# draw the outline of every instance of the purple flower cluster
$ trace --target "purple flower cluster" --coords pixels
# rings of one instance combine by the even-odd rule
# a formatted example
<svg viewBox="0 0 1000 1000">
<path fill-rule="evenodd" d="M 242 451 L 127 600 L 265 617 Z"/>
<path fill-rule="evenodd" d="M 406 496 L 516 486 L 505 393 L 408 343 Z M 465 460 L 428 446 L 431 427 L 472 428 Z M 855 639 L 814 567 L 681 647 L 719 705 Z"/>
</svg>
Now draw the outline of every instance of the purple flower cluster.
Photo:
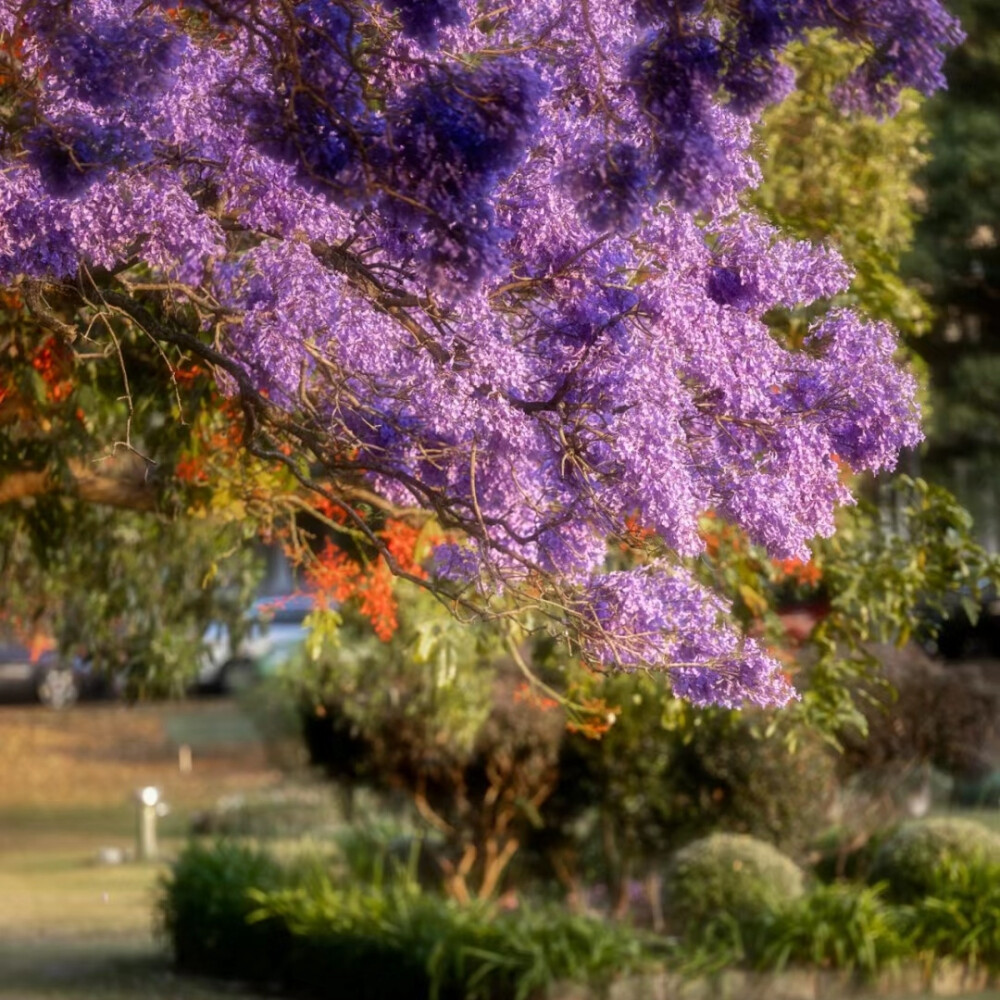
<svg viewBox="0 0 1000 1000">
<path fill-rule="evenodd" d="M 626 670 L 654 666 L 659 662 L 673 663 L 672 678 L 674 692 L 696 704 L 739 708 L 749 703 L 764 706 L 783 703 L 796 695 L 775 661 L 767 656 L 755 640 L 741 636 L 726 622 L 727 607 L 683 572 L 670 566 L 654 565 L 633 573 L 615 572 L 596 576 L 588 582 L 582 606 L 584 650 L 590 657 Z"/>
<path fill-rule="evenodd" d="M 398 15 L 404 33 L 424 46 L 429 48 L 436 45 L 440 29 L 464 23 L 464 14 L 461 4 L 455 0 L 387 0 L 386 6 Z"/>
<path fill-rule="evenodd" d="M 454 288 L 500 269 L 500 234 L 495 225 L 491 195 L 526 153 L 536 125 L 541 88 L 539 77 L 523 62 L 503 57 L 475 70 L 437 72 L 406 91 L 388 115 L 392 127 L 389 178 L 392 193 L 381 205 L 389 222 L 405 229 L 416 228 L 423 238 L 420 253 L 424 271 L 433 285 L 449 284 Z"/>
<path fill-rule="evenodd" d="M 892 332 L 845 311 L 820 319 L 799 351 L 780 345 L 761 318 L 771 309 L 828 300 L 851 278 L 835 252 L 786 238 L 739 206 L 738 195 L 760 177 L 750 142 L 758 113 L 793 85 L 778 59 L 786 46 L 812 28 L 830 28 L 859 45 L 859 68 L 840 88 L 845 103 L 882 112 L 901 86 L 938 87 L 943 50 L 958 39 L 958 26 L 935 0 L 740 0 L 724 20 L 708 19 L 699 0 L 530 0 L 484 12 L 475 0 L 303 0 L 231 0 L 173 5 L 132 0 L 1 0 L 0 272 L 4 282 L 101 272 L 120 295 L 133 280 L 170 289 L 197 333 L 209 330 L 254 385 L 320 439 L 323 460 L 396 503 L 430 508 L 466 537 L 438 551 L 439 575 L 491 595 L 524 585 L 564 608 L 588 655 L 622 667 L 669 667 L 677 692 L 700 703 L 779 703 L 791 694 L 773 662 L 724 624 L 726 609 L 681 568 L 701 550 L 697 518 L 710 508 L 740 525 L 776 555 L 801 555 L 810 537 L 831 530 L 835 505 L 849 501 L 838 463 L 856 470 L 887 468 L 919 436 L 913 379 L 894 362 Z M 606 574 L 607 539 L 633 518 L 656 533 L 677 563 Z"/>
</svg>

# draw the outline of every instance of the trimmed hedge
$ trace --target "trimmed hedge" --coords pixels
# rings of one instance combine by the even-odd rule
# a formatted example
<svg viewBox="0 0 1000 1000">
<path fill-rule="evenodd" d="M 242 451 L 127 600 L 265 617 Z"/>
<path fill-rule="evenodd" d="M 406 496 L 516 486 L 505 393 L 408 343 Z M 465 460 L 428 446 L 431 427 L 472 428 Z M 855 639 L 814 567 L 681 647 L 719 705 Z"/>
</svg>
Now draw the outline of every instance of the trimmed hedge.
<svg viewBox="0 0 1000 1000">
<path fill-rule="evenodd" d="M 693 842 L 675 853 L 665 872 L 663 893 L 665 912 L 673 927 L 684 928 L 707 923 L 721 916 L 740 921 L 753 918 L 762 911 L 777 910 L 803 895 L 804 874 L 793 861 L 766 842 L 744 835 L 718 833 Z"/>
<path fill-rule="evenodd" d="M 1000 864 L 1000 836 L 981 824 L 965 819 L 945 817 L 934 817 L 904 823 L 880 845 L 869 873 L 869 883 L 887 882 L 887 899 L 899 903 L 913 903 L 930 894 L 939 884 L 939 873 L 942 867 L 952 863 L 967 865 L 980 862 Z"/>
</svg>

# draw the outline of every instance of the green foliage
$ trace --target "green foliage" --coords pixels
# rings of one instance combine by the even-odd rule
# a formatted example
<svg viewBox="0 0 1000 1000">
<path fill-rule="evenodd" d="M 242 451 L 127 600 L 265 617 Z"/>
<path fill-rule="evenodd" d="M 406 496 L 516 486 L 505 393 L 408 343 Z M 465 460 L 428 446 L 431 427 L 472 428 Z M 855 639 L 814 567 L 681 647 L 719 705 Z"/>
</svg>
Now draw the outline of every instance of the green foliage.
<svg viewBox="0 0 1000 1000">
<path fill-rule="evenodd" d="M 360 784 L 382 791 L 404 790 L 429 826 L 443 834 L 441 869 L 457 898 L 493 895 L 528 829 L 540 823 L 539 809 L 555 785 L 558 748 L 563 734 L 563 718 L 515 696 L 523 677 L 510 659 L 503 657 L 499 629 L 458 623 L 427 594 L 411 591 L 400 611 L 400 628 L 388 643 L 377 641 L 364 626 L 356 631 L 349 619 L 336 642 L 314 651 L 311 662 L 293 676 L 310 711 L 304 724 L 312 762 L 323 765 L 333 779 L 349 787 Z"/>
<path fill-rule="evenodd" d="M 194 679 L 201 650 L 201 637 L 210 620 L 236 621 L 260 577 L 261 568 L 253 549 L 245 545 L 244 530 L 235 524 L 224 526 L 209 520 L 184 521 L 57 500 L 63 519 L 60 539 L 48 539 L 49 562 L 44 564 L 32 555 L 26 527 L 16 519 L 0 522 L 0 611 L 9 620 L 46 621 L 62 647 L 91 655 L 97 668 L 122 680 L 128 694 L 179 693 Z"/>
<path fill-rule="evenodd" d="M 1000 37 L 994 0 L 954 0 L 949 4 L 969 35 L 965 43 L 949 56 L 945 70 L 949 87 L 927 103 L 926 112 L 931 132 L 931 159 L 920 179 L 926 198 L 914 253 L 907 266 L 911 273 L 927 286 L 938 306 L 955 305 L 962 313 L 971 309 L 981 312 L 1000 283 L 1000 248 L 996 245 L 1000 226 L 1000 192 L 996 183 L 996 164 L 1000 158 L 1000 120 L 995 95 L 1000 87 Z"/>
<path fill-rule="evenodd" d="M 836 535 L 815 544 L 816 558 L 823 572 L 823 587 L 830 610 L 809 636 L 813 659 L 803 680 L 803 700 L 795 710 L 811 726 L 835 737 L 849 725 L 865 731 L 866 722 L 853 698 L 859 682 L 878 670 L 879 664 L 871 643 L 890 643 L 903 647 L 911 637 L 926 639 L 933 633 L 934 622 L 942 620 L 956 594 L 974 604 L 989 583 L 1000 579 L 1000 564 L 974 540 L 971 516 L 948 491 L 919 479 L 899 476 L 881 486 L 880 507 L 864 502 L 841 512 Z"/>
<path fill-rule="evenodd" d="M 932 372 L 932 418 L 928 426 L 929 446 L 923 459 L 926 474 L 951 487 L 975 515 L 980 536 L 996 549 L 998 528 L 996 496 L 989 485 L 996 481 L 1000 459 L 996 445 L 996 406 L 1000 331 L 996 301 L 1000 291 L 1000 186 L 996 181 L 996 165 L 1000 160 L 1000 111 L 995 96 L 1000 90 L 1000 23 L 997 19 L 995 0 L 951 0 L 950 6 L 969 36 L 948 58 L 945 69 L 949 87 L 926 104 L 932 158 L 917 179 L 924 199 L 913 252 L 903 261 L 909 278 L 934 305 L 937 315 L 933 334 L 916 345 Z"/>
<path fill-rule="evenodd" d="M 887 896 L 895 902 L 910 903 L 929 895 L 941 882 L 943 869 L 953 863 L 968 865 L 977 862 L 1000 863 L 1000 836 L 979 823 L 961 818 L 933 817 L 927 819 L 910 821 L 901 825 L 896 832 L 882 843 L 874 859 L 868 879 L 873 883 L 883 881 L 887 882 Z"/>
<path fill-rule="evenodd" d="M 210 620 L 227 620 L 235 626 L 261 574 L 252 546 L 260 519 L 228 502 L 239 490 L 266 493 L 274 484 L 263 469 L 242 460 L 230 433 L 233 423 L 207 372 L 193 370 L 178 351 L 157 345 L 143 333 L 108 327 L 110 338 L 104 349 L 87 337 L 87 350 L 74 351 L 41 329 L 9 294 L 0 303 L 0 350 L 5 366 L 0 376 L 0 485 L 41 477 L 42 484 L 22 494 L 0 489 L 0 621 L 53 633 L 64 649 L 90 654 L 99 668 L 122 675 L 129 695 L 178 693 L 194 678 L 202 633 Z M 193 460 L 198 449 L 208 450 L 229 477 L 217 476 L 214 493 L 205 486 L 209 471 Z"/>
<path fill-rule="evenodd" d="M 281 985 L 309 996 L 328 996 L 332 983 L 346 996 L 363 1000 L 501 1000 L 525 1000 L 564 980 L 597 985 L 650 963 L 650 955 L 643 941 L 627 929 L 558 909 L 523 907 L 509 914 L 481 904 L 465 906 L 420 892 L 406 876 L 365 884 L 354 880 L 347 886 L 337 885 L 315 867 L 305 876 L 256 849 L 221 842 L 212 847 L 188 847 L 182 855 L 166 885 L 163 903 L 164 924 L 182 969 Z"/>
<path fill-rule="evenodd" d="M 594 690 L 619 711 L 616 723 L 599 741 L 567 733 L 560 748 L 560 784 L 542 812 L 546 827 L 535 840 L 553 849 L 561 832 L 561 851 L 572 847 L 590 871 L 625 892 L 628 880 L 659 866 L 659 860 L 682 844 L 715 831 L 750 834 L 797 854 L 827 825 L 826 813 L 834 787 L 835 758 L 821 737 L 800 728 L 795 730 L 796 747 L 789 748 L 789 728 L 762 713 L 695 709 L 673 698 L 662 678 L 645 675 L 608 677 Z M 587 856 L 598 843 L 604 851 L 600 858 Z"/>
<path fill-rule="evenodd" d="M 761 912 L 777 910 L 803 894 L 803 873 L 792 860 L 767 843 L 748 836 L 719 833 L 693 842 L 674 854 L 667 867 L 664 877 L 664 907 L 671 924 L 680 928 L 701 926 L 724 915 L 740 923 L 753 918 Z"/>
<path fill-rule="evenodd" d="M 664 966 L 690 976 L 738 967 L 773 973 L 792 967 L 842 971 L 867 980 L 899 961 L 918 959 L 929 968 L 943 959 L 1000 970 L 1000 862 L 942 851 L 924 884 L 925 894 L 902 906 L 885 900 L 885 884 L 869 887 L 845 882 L 802 890 L 801 872 L 767 846 L 742 837 L 714 837 L 700 844 L 701 860 L 710 855 L 707 866 L 686 868 L 688 906 L 670 911 L 684 933 L 672 939 L 659 939 L 620 924 L 572 914 L 560 907 L 525 904 L 508 913 L 483 903 L 467 905 L 419 891 L 412 867 L 373 865 L 364 878 L 356 870 L 333 882 L 329 868 L 297 859 L 280 863 L 258 849 L 225 842 L 185 849 L 164 886 L 160 912 L 181 969 L 269 984 L 305 996 L 327 996 L 333 983 L 342 994 L 363 1000 L 522 1000 L 543 996 L 558 982 L 604 988 L 616 977 Z"/>
<path fill-rule="evenodd" d="M 477 737 L 492 708 L 499 640 L 495 629 L 460 623 L 427 593 L 413 586 L 401 586 L 400 628 L 389 642 L 378 640 L 367 623 L 349 616 L 339 630 L 327 634 L 323 643 L 312 642 L 288 676 L 304 701 L 325 707 L 327 723 L 319 728 L 342 726 L 346 731 L 362 736 L 380 756 L 380 775 L 399 772 L 417 759 L 427 771 L 445 771 L 472 755 Z M 344 760 L 345 770 L 364 765 L 356 760 Z M 336 767 L 337 759 L 325 757 L 324 762 Z"/>
<path fill-rule="evenodd" d="M 276 890 L 288 883 L 289 875 L 270 855 L 256 848 L 233 842 L 222 841 L 210 846 L 191 842 L 179 856 L 164 884 L 159 906 L 163 929 L 171 944 L 178 967 L 185 971 L 251 979 L 265 979 L 281 971 L 276 962 L 287 947 L 287 934 L 278 922 L 260 921 L 251 926 L 247 919 L 257 906 L 250 897 L 250 890 Z"/>
<path fill-rule="evenodd" d="M 921 296 L 900 277 L 899 257 L 912 241 L 915 212 L 913 176 L 928 158 L 922 149 L 926 130 L 919 113 L 920 101 L 916 95 L 906 94 L 900 114 L 885 121 L 840 113 L 830 98 L 832 85 L 849 72 L 857 58 L 855 50 L 822 32 L 790 50 L 789 60 L 798 77 L 798 91 L 767 113 L 761 137 L 765 150 L 763 184 L 754 192 L 753 201 L 769 218 L 800 237 L 831 242 L 855 269 L 855 279 L 845 301 L 912 334 L 922 332 L 928 324 L 928 309 Z"/>
<path fill-rule="evenodd" d="M 872 888 L 847 883 L 815 887 L 806 895 L 787 906 L 766 916 L 757 931 L 757 952 L 753 957 L 753 964 L 762 971 L 781 971 L 790 965 L 851 971 L 871 978 L 887 965 L 907 955 L 907 946 L 899 913 L 884 902 L 880 886 Z"/>
<path fill-rule="evenodd" d="M 727 526 L 711 522 L 713 556 L 700 558 L 694 568 L 709 585 L 728 596 L 743 626 L 773 644 L 794 650 L 795 683 L 803 698 L 783 711 L 786 737 L 793 742 L 799 732 L 815 732 L 837 743 L 848 727 L 864 732 L 867 721 L 856 698 L 859 688 L 879 674 L 880 664 L 873 652 L 873 643 L 889 643 L 903 647 L 911 637 L 925 641 L 933 638 L 933 630 L 959 598 L 975 607 L 990 582 L 1000 582 L 1000 563 L 976 541 L 971 516 L 948 491 L 917 478 L 902 475 L 878 484 L 877 503 L 867 499 L 840 511 L 834 536 L 815 540 L 809 574 L 789 574 L 764 551 Z M 791 640 L 779 610 L 801 608 L 814 615 L 809 635 Z"/>
<path fill-rule="evenodd" d="M 289 929 L 293 939 L 289 981 L 294 986 L 315 995 L 335 981 L 349 996 L 363 998 L 431 998 L 437 1000 L 487 1000 L 498 997 L 519 1000 L 538 995 L 560 981 L 599 984 L 647 962 L 639 938 L 625 929 L 556 909 L 523 908 L 513 914 L 498 914 L 483 905 L 466 906 L 420 893 L 405 885 L 340 888 L 328 883 L 301 889 L 253 894 L 259 906 L 254 919 L 276 919 Z"/>
<path fill-rule="evenodd" d="M 907 913 L 911 948 L 922 954 L 936 958 L 949 958 L 973 967 L 982 965 L 992 970 L 1000 969 L 1000 865 L 996 852 L 992 852 L 990 861 L 944 856 L 927 881 L 927 895 L 914 901 Z"/>
<path fill-rule="evenodd" d="M 908 476 L 899 476 L 882 487 L 881 516 L 866 504 L 845 511 L 834 536 L 820 544 L 825 582 L 831 595 L 831 614 L 824 624 L 825 634 L 853 632 L 860 642 L 894 641 L 901 646 L 910 638 L 914 609 L 922 608 L 925 613 L 946 612 L 948 595 L 967 585 L 970 599 L 980 596 L 985 581 L 1000 577 L 997 560 L 983 551 L 973 539 L 971 517 L 950 493 L 940 487 Z"/>
<path fill-rule="evenodd" d="M 856 831 L 852 816 L 847 823 L 830 828 L 813 843 L 812 873 L 821 883 L 829 884 L 846 880 L 853 882 L 865 882 L 877 852 L 883 840 L 892 833 L 883 829 Z"/>
</svg>

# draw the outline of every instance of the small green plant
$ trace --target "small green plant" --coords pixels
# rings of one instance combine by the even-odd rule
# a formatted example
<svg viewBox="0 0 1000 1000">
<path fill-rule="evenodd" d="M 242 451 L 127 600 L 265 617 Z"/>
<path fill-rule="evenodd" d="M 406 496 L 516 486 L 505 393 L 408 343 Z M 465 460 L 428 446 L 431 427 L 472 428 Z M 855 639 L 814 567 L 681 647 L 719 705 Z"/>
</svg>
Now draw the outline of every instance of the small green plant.
<svg viewBox="0 0 1000 1000">
<path fill-rule="evenodd" d="M 971 864 L 978 861 L 1000 864 L 1000 836 L 978 823 L 960 818 L 937 817 L 903 823 L 895 833 L 884 841 L 877 852 L 869 874 L 869 883 L 887 882 L 887 899 L 900 903 L 916 903 L 939 886 L 942 867 L 955 863 Z"/>
<path fill-rule="evenodd" d="M 275 973 L 287 948 L 287 932 L 275 922 L 259 922 L 250 928 L 246 920 L 255 907 L 249 895 L 251 890 L 277 890 L 292 880 L 290 872 L 267 853 L 257 848 L 223 840 L 210 846 L 192 842 L 184 849 L 164 882 L 158 911 L 162 926 L 173 948 L 176 963 L 181 970 L 250 979 L 267 979 Z"/>
<path fill-rule="evenodd" d="M 758 969 L 779 972 L 791 964 L 856 972 L 871 978 L 888 964 L 903 957 L 907 949 L 898 912 L 883 901 L 883 887 L 867 887 L 844 883 L 816 887 L 805 896 L 770 914 L 759 924 L 754 940 L 757 948 L 752 960 Z"/>
<path fill-rule="evenodd" d="M 334 980 L 346 994 L 359 1000 L 401 1000 L 425 996 L 435 1000 L 525 1000 L 565 980 L 599 985 L 652 961 L 648 943 L 629 929 L 554 908 L 523 908 L 503 915 L 481 902 L 468 905 L 422 893 L 412 884 L 338 887 L 329 882 L 304 888 L 252 893 L 258 907 L 251 920 L 277 921 L 290 931 L 292 956 L 287 964 L 289 985 L 314 994 Z"/>
<path fill-rule="evenodd" d="M 714 834 L 689 844 L 674 855 L 666 871 L 664 881 L 664 910 L 673 927 L 694 930 L 721 916 L 732 917 L 741 924 L 763 912 L 777 910 L 803 894 L 803 873 L 794 862 L 767 843 L 745 835 Z"/>
<path fill-rule="evenodd" d="M 971 861 L 949 859 L 941 863 L 934 871 L 928 885 L 928 894 L 914 903 L 907 911 L 910 933 L 910 947 L 929 961 L 946 957 L 973 967 L 983 966 L 993 971 L 1000 969 L 1000 862 Z"/>
<path fill-rule="evenodd" d="M 646 966 L 662 948 L 627 927 L 568 913 L 564 908 L 524 906 L 505 914 L 484 903 L 463 904 L 423 891 L 404 868 L 393 873 L 377 865 L 372 882 L 352 878 L 337 884 L 322 867 L 296 859 L 284 864 L 256 848 L 223 841 L 212 846 L 191 845 L 182 854 L 164 888 L 161 913 L 179 964 L 183 970 L 276 984 L 307 996 L 327 996 L 331 983 L 354 1000 L 528 1000 L 563 980 L 600 986 L 618 975 Z"/>
</svg>

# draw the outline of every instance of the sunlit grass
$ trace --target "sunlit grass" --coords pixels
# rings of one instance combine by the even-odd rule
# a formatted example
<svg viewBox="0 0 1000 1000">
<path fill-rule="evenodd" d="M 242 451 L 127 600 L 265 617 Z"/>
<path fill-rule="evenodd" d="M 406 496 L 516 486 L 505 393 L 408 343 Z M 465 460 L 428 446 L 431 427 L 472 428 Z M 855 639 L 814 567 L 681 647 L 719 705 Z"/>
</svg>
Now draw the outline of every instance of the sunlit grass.
<svg viewBox="0 0 1000 1000">
<path fill-rule="evenodd" d="M 0 1000 L 253 1000 L 257 996 L 230 985 L 205 982 L 175 975 L 166 955 L 143 942 L 124 942 L 95 948 L 91 945 L 60 941 L 10 944 L 0 942 Z"/>
<path fill-rule="evenodd" d="M 157 888 L 166 864 L 99 864 L 100 849 L 134 850 L 136 821 L 134 793 L 139 786 L 152 783 L 163 787 L 172 811 L 159 822 L 162 857 L 175 855 L 196 811 L 213 803 L 221 794 L 264 787 L 276 781 L 259 744 L 249 743 L 246 723 L 234 705 L 216 702 L 126 708 L 120 705 L 83 706 L 65 714 L 11 706 L 0 711 L 0 753 L 6 765 L 0 787 L 0 1000 L 251 1000 L 253 995 L 229 984 L 205 983 L 174 975 L 165 945 L 155 934 L 154 913 Z M 176 741 L 185 740 L 194 748 L 194 771 L 180 773 Z"/>
</svg>

